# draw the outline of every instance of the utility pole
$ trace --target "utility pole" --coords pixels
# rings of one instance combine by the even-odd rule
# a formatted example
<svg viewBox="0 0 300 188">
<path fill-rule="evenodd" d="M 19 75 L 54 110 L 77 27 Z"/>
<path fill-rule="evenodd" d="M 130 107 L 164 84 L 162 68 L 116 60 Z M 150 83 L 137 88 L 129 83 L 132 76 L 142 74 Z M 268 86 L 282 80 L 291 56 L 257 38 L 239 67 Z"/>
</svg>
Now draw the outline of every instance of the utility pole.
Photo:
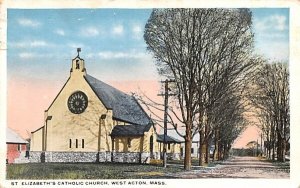
<svg viewBox="0 0 300 188">
<path fill-rule="evenodd" d="M 164 130 L 163 147 L 163 165 L 166 169 L 167 161 L 167 145 L 166 141 L 167 133 L 167 125 L 168 109 L 168 98 L 169 96 L 173 96 L 176 94 L 169 94 L 170 89 L 169 88 L 168 83 L 171 82 L 175 82 L 175 80 L 170 80 L 166 79 L 165 81 L 160 81 L 163 83 L 165 83 L 165 89 L 164 87 L 165 93 L 163 94 L 158 94 L 158 96 L 164 96 Z"/>
</svg>

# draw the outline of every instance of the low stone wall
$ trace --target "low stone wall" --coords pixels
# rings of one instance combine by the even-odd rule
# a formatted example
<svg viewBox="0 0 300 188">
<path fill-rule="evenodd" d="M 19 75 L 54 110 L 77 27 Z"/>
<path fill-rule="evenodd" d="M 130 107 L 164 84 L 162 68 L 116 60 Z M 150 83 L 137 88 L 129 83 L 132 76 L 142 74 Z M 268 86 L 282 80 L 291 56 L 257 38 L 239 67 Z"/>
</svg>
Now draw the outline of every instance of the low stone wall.
<svg viewBox="0 0 300 188">
<path fill-rule="evenodd" d="M 38 151 L 30 151 L 29 154 L 29 161 L 32 163 L 40 163 L 41 161 L 42 152 Z"/>
<path fill-rule="evenodd" d="M 91 152 L 45 152 L 45 162 L 96 162 L 97 157 L 97 153 Z"/>
<path fill-rule="evenodd" d="M 63 162 L 61 163 L 68 162 L 109 162 L 130 163 L 149 163 L 150 161 L 150 153 L 128 152 L 99 152 L 101 153 L 95 152 L 52 152 L 30 151 L 29 157 L 29 161 L 32 163 L 49 162 Z M 154 153 L 151 157 L 155 159 L 159 159 L 159 153 Z"/>
<path fill-rule="evenodd" d="M 167 158 L 171 160 L 180 160 L 180 153 L 167 153 Z"/>
<path fill-rule="evenodd" d="M 141 163 L 140 159 L 141 159 L 142 154 L 141 153 L 137 153 L 131 152 L 133 153 L 115 152 L 117 153 L 113 153 L 113 162 L 130 163 Z"/>
<path fill-rule="evenodd" d="M 150 155 L 151 159 L 161 159 L 161 153 L 159 152 L 153 152 L 151 156 Z"/>
<path fill-rule="evenodd" d="M 109 152 L 99 152 L 101 153 L 95 152 L 46 152 L 34 151 L 30 151 L 29 158 L 30 162 L 34 163 L 37 162 L 37 163 L 42 162 L 110 162 L 111 160 L 111 153 Z"/>
</svg>

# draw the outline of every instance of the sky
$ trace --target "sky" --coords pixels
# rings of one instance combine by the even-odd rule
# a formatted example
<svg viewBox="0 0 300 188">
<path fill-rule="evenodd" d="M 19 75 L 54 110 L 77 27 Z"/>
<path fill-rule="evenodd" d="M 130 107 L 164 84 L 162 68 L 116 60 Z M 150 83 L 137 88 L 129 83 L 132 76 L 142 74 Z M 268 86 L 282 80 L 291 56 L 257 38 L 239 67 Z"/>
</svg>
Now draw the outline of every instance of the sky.
<svg viewBox="0 0 300 188">
<path fill-rule="evenodd" d="M 29 77 L 32 79 L 44 79 L 46 74 L 48 79 L 55 80 L 59 77 L 64 76 L 70 65 L 70 61 L 77 54 L 76 48 L 80 47 L 82 50 L 81 55 L 87 63 L 87 68 L 92 75 L 97 75 L 99 79 L 106 80 L 122 80 L 153 79 L 156 70 L 152 62 L 150 54 L 145 52 L 146 45 L 143 39 L 143 32 L 144 26 L 152 10 L 110 9 L 75 9 L 23 10 L 15 10 L 8 10 L 8 49 L 8 61 L 9 76 L 18 76 Z M 59 66 L 61 69 L 53 71 L 51 75 L 47 74 L 50 68 Z M 33 71 L 37 74 L 28 75 L 28 71 Z M 134 74 L 126 74 L 126 72 L 134 72 Z M 120 69 L 120 66 L 126 67 L 126 69 Z"/>
<path fill-rule="evenodd" d="M 30 132 L 35 130 L 43 125 L 43 112 L 51 103 L 69 76 L 71 61 L 77 54 L 76 48 L 82 48 L 80 55 L 85 61 L 87 73 L 125 92 L 144 92 L 149 96 L 155 98 L 161 87 L 158 81 L 161 79 L 156 72 L 155 61 L 146 49 L 146 44 L 143 38 L 144 27 L 151 13 L 152 9 L 21 9 L 8 9 L 7 38 L 8 49 L 7 53 L 8 111 L 8 126 L 20 133 L 24 137 L 28 137 Z M 269 8 L 251 9 L 253 16 L 253 30 L 255 34 L 255 52 L 273 61 L 289 62 L 289 9 Z M 248 138 L 241 136 L 239 143 L 256 140 L 256 137 Z M 259 132 L 252 127 L 249 133 Z"/>
</svg>

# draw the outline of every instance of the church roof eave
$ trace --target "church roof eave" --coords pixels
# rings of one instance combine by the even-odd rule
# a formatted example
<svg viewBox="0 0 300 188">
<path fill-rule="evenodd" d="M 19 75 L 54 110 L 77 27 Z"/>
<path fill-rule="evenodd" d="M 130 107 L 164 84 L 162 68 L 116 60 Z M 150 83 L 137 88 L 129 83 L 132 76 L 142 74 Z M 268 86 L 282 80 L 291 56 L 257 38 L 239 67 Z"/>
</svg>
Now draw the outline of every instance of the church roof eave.
<svg viewBox="0 0 300 188">
<path fill-rule="evenodd" d="M 65 87 L 68 82 L 69 82 L 70 78 L 70 76 L 67 81 L 65 83 L 62 88 L 56 96 L 50 105 L 47 109 L 47 110 L 44 111 L 49 111 L 49 110 L 56 100 Z"/>
<path fill-rule="evenodd" d="M 76 56 L 76 57 L 71 60 L 74 61 L 76 59 L 85 60 L 83 59 L 78 56 Z"/>
<path fill-rule="evenodd" d="M 38 131 L 43 128 L 45 127 L 43 126 L 40 127 L 30 133 L 34 133 Z"/>
</svg>

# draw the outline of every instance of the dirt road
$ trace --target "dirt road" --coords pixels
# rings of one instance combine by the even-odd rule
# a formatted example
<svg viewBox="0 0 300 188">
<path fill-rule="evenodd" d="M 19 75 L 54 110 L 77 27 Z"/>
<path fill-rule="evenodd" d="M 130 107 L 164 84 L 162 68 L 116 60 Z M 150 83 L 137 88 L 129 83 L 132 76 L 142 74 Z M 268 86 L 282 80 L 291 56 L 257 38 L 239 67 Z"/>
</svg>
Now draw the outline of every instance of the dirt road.
<svg viewBox="0 0 300 188">
<path fill-rule="evenodd" d="M 259 158 L 255 157 L 240 157 L 234 156 L 218 165 L 212 168 L 201 168 L 190 171 L 173 174 L 174 177 L 181 178 L 261 178 L 278 179 L 289 178 L 289 162 L 283 163 L 272 163 L 268 161 L 264 160 L 260 160 Z"/>
</svg>

